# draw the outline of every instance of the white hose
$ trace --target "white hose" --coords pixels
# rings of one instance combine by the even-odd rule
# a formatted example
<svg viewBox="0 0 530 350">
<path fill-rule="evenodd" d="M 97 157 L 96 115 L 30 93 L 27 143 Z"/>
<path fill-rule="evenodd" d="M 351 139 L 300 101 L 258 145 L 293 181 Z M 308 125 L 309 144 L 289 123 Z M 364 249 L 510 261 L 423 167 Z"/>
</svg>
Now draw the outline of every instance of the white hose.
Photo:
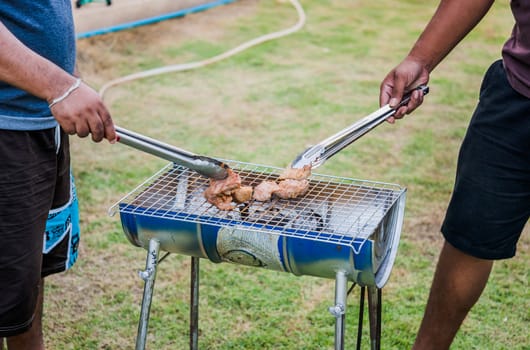
<svg viewBox="0 0 530 350">
<path fill-rule="evenodd" d="M 157 75 L 180 71 L 190 70 L 205 66 L 225 59 L 252 47 L 271 40 L 280 38 L 296 32 L 304 26 L 306 20 L 306 16 L 304 11 L 298 0 L 289 0 L 298 12 L 298 22 L 293 26 L 286 29 L 264 35 L 246 42 L 230 50 L 216 56 L 204 60 L 188 63 L 165 66 L 136 73 L 125 76 L 112 80 L 107 83 L 100 89 L 99 93 L 103 100 L 105 94 L 109 88 L 128 82 Z"/>
</svg>

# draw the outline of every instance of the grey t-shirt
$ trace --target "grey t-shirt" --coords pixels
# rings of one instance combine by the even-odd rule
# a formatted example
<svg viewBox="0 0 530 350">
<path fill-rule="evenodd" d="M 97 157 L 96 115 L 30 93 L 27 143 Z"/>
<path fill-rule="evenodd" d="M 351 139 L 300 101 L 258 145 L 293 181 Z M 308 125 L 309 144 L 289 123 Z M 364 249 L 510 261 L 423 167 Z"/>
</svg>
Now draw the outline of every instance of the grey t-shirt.
<svg viewBox="0 0 530 350">
<path fill-rule="evenodd" d="M 73 73 L 75 66 L 75 34 L 71 4 L 71 0 L 17 0 L 13 1 L 0 1 L 0 20 L 21 42 L 40 55 L 55 63 L 69 73 Z M 40 130 L 55 127 L 57 124 L 50 111 L 47 102 L 19 89 L 0 81 L 0 129 L 21 130 Z"/>
<path fill-rule="evenodd" d="M 530 0 L 511 0 L 511 8 L 516 22 L 511 36 L 505 44 L 502 51 L 502 55 L 508 78 L 513 88 L 524 96 L 530 98 Z"/>
</svg>

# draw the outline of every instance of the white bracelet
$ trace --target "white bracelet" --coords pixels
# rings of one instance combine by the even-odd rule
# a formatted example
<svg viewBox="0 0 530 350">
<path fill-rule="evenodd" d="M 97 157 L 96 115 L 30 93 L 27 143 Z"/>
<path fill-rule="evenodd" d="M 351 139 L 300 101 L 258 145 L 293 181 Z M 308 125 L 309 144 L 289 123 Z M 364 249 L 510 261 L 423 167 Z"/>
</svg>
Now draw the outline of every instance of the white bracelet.
<svg viewBox="0 0 530 350">
<path fill-rule="evenodd" d="M 81 78 L 77 78 L 76 80 L 68 89 L 64 94 L 52 100 L 52 101 L 49 105 L 50 110 L 55 104 L 56 104 L 62 101 L 67 98 L 70 94 L 78 88 L 79 88 L 80 84 L 81 84 L 82 80 Z"/>
</svg>

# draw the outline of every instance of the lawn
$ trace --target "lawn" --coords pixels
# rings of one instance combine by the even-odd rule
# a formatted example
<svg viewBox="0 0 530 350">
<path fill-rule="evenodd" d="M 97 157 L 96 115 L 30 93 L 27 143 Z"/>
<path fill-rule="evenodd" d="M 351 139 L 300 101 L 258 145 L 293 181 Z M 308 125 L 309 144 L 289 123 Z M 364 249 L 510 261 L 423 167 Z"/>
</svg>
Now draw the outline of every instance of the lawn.
<svg viewBox="0 0 530 350">
<path fill-rule="evenodd" d="M 378 87 L 385 74 L 404 57 L 436 7 L 435 1 L 339 1 L 307 0 L 302 2 L 308 18 L 304 27 L 294 34 L 252 48 L 223 61 L 195 70 L 171 73 L 120 85 L 107 91 L 105 98 L 116 124 L 199 154 L 285 168 L 302 149 L 336 132 L 378 108 Z M 452 188 L 458 149 L 477 98 L 482 76 L 490 63 L 500 57 L 500 49 L 514 22 L 507 3 L 498 1 L 485 19 L 432 74 L 429 93 L 422 108 L 394 125 L 384 124 L 329 160 L 317 173 L 401 184 L 407 188 L 407 205 L 399 250 L 389 282 L 383 289 L 382 349 L 409 349 L 420 323 L 441 241 L 439 229 Z M 79 261 L 70 272 L 47 278 L 44 326 L 48 349 L 134 349 L 143 285 L 136 272 L 145 266 L 145 251 L 130 244 L 123 233 L 119 217 L 107 215 L 108 208 L 168 162 L 119 144 L 96 144 L 87 139 L 71 138 L 73 165 L 80 200 L 82 233 Z M 201 260 L 200 349 L 333 349 L 335 319 L 327 310 L 334 302 L 334 280 L 324 279 Z M 85 80 L 97 90 L 113 79 L 148 69 L 206 59 L 219 54 L 256 37 L 294 25 L 297 20 L 296 12 L 288 1 L 240 0 L 208 11 L 129 30 L 78 40 L 78 64 Z M 530 349 L 530 301 L 529 282 L 530 240 L 527 227 L 519 244 L 517 258 L 496 262 L 488 287 L 456 337 L 453 349 Z M 148 349 L 188 349 L 189 277 L 190 257 L 172 254 L 160 264 L 155 287 L 148 338 Z M 346 349 L 356 348 L 358 289 L 349 297 L 346 323 Z M 365 321 L 363 349 L 369 349 L 368 325 Z"/>
</svg>

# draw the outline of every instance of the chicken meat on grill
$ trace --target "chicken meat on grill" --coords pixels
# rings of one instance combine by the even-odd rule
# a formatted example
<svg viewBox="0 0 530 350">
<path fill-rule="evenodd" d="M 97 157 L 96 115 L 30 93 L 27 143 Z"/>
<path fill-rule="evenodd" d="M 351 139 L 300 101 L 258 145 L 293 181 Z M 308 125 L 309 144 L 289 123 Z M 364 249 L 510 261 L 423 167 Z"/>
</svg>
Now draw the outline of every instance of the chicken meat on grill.
<svg viewBox="0 0 530 350">
<path fill-rule="evenodd" d="M 239 203 L 243 203 L 248 202 L 253 198 L 253 194 L 254 190 L 252 186 L 241 186 L 241 187 L 235 190 L 234 190 L 232 195 L 235 202 Z"/>
<path fill-rule="evenodd" d="M 270 180 L 266 180 L 258 184 L 254 189 L 253 198 L 257 201 L 267 201 L 271 199 L 273 193 L 274 193 L 280 189 L 279 185 L 274 181 Z"/>
<path fill-rule="evenodd" d="M 273 195 L 282 199 L 294 199 L 306 193 L 309 187 L 309 182 L 307 179 L 311 174 L 311 165 L 307 165 L 302 168 L 286 168 L 280 175 L 277 181 L 266 180 L 261 183 L 255 188 L 253 198 L 258 201 L 267 201 L 271 199 Z"/>
<path fill-rule="evenodd" d="M 280 175 L 278 180 L 280 181 L 288 179 L 297 180 L 304 180 L 308 178 L 311 174 L 311 165 L 308 164 L 301 168 L 286 168 Z"/>
<path fill-rule="evenodd" d="M 204 196 L 208 202 L 214 205 L 221 210 L 231 210 L 235 208 L 235 204 L 232 204 L 233 200 L 233 196 L 234 192 L 241 188 L 241 181 L 240 176 L 229 168 L 227 168 L 228 176 L 224 179 L 220 180 L 210 179 L 209 187 L 204 191 Z"/>
<path fill-rule="evenodd" d="M 306 193 L 309 188 L 309 181 L 306 179 L 294 180 L 296 179 L 286 179 L 278 182 L 278 190 L 274 191 L 274 195 L 282 199 L 293 199 L 298 197 Z"/>
<path fill-rule="evenodd" d="M 302 168 L 286 168 L 280 175 L 277 181 L 269 180 L 265 180 L 253 188 L 252 186 L 241 186 L 241 179 L 239 175 L 229 168 L 227 178 L 220 180 L 210 179 L 209 187 L 204 191 L 204 195 L 207 201 L 221 210 L 232 210 L 236 207 L 236 203 L 244 203 L 253 200 L 264 202 L 271 200 L 273 196 L 283 199 L 294 199 L 306 193 L 309 188 L 309 183 L 308 178 L 311 174 L 311 166 L 307 165 Z"/>
</svg>

